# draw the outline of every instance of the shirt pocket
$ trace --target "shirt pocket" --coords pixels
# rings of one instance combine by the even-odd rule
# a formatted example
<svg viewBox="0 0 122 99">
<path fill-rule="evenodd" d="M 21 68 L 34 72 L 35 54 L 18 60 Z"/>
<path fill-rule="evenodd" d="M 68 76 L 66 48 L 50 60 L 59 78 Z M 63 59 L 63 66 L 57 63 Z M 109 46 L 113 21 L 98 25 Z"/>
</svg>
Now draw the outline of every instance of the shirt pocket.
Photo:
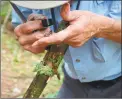
<svg viewBox="0 0 122 99">
<path fill-rule="evenodd" d="M 92 45 L 92 51 L 94 59 L 99 62 L 105 62 L 106 61 L 105 58 L 104 53 L 103 55 L 104 49 L 104 39 L 102 38 L 93 38 Z"/>
</svg>

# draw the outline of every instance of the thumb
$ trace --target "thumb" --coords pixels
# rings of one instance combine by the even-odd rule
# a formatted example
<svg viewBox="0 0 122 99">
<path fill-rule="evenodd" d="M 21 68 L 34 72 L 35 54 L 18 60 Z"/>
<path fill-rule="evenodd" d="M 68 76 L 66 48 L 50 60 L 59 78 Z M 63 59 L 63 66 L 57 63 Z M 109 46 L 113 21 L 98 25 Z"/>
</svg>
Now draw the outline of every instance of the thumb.
<svg viewBox="0 0 122 99">
<path fill-rule="evenodd" d="M 60 11 L 61 17 L 62 17 L 64 21 L 72 21 L 79 17 L 79 15 L 78 11 L 70 11 L 70 5 L 71 4 L 67 3 L 63 5 L 61 9 L 61 13 Z"/>
<path fill-rule="evenodd" d="M 45 37 L 40 39 L 32 44 L 32 46 L 39 46 L 43 47 L 54 44 L 60 44 L 61 43 L 67 38 L 71 31 L 70 30 L 72 29 L 68 28 L 66 29 L 65 29 L 57 33 L 55 33 L 49 36 L 50 37 Z"/>
</svg>

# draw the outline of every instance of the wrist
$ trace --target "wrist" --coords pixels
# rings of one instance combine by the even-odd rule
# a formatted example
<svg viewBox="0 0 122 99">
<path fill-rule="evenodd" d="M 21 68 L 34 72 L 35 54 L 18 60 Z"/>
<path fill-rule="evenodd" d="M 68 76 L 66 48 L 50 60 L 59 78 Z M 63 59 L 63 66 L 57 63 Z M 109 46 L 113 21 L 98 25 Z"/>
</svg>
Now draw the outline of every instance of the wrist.
<svg viewBox="0 0 122 99">
<path fill-rule="evenodd" d="M 95 36 L 97 37 L 101 37 L 104 38 L 108 37 L 109 34 L 114 32 L 115 31 L 116 31 L 114 27 L 116 26 L 114 26 L 116 22 L 114 19 L 108 17 L 102 16 L 97 17 L 99 18 L 99 20 L 97 24 L 97 29 L 98 31 Z"/>
</svg>

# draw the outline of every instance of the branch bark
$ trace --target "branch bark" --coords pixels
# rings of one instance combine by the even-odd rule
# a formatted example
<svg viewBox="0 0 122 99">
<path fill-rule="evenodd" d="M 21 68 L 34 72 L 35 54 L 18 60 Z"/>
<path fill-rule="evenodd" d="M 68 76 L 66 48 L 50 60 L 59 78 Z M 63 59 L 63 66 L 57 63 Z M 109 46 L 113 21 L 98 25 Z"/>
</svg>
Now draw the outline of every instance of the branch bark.
<svg viewBox="0 0 122 99">
<path fill-rule="evenodd" d="M 60 64 L 63 58 L 63 56 L 65 53 L 68 47 L 68 45 L 62 44 L 58 45 L 52 45 L 50 51 L 47 52 L 43 60 L 43 64 L 44 66 L 47 65 L 52 67 L 55 73 L 56 75 L 57 73 L 58 66 L 60 65 Z M 35 77 L 27 90 L 23 97 L 24 98 L 39 98 L 39 97 L 43 91 L 46 86 L 48 78 L 50 77 L 43 74 L 39 74 L 39 73 L 38 71 Z M 64 29 L 68 26 L 68 23 L 63 21 L 62 21 L 59 26 L 58 29 L 58 31 L 60 31 Z M 59 75 L 57 75 L 58 77 L 59 79 Z"/>
</svg>

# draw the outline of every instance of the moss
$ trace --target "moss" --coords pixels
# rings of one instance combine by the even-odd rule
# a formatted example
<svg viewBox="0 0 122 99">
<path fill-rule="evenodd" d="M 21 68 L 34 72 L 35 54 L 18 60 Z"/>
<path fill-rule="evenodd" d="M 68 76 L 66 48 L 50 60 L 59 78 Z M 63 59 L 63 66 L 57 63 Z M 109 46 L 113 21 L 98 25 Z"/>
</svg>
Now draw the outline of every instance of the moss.
<svg viewBox="0 0 122 99">
<path fill-rule="evenodd" d="M 34 69 L 34 72 L 39 72 L 40 76 L 42 74 L 49 76 L 53 76 L 54 74 L 54 73 L 51 67 L 46 65 L 45 67 L 42 62 L 38 63 L 37 63 Z"/>
</svg>

